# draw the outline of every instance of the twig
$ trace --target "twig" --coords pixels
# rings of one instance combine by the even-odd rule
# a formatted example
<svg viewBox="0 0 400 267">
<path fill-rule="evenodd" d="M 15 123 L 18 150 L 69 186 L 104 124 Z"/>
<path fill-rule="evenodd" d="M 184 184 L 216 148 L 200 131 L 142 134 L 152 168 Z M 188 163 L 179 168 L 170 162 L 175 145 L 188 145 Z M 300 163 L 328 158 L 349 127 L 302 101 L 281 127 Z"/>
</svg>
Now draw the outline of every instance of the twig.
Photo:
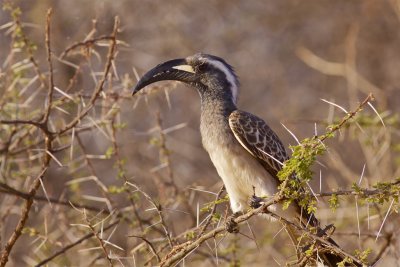
<svg viewBox="0 0 400 267">
<path fill-rule="evenodd" d="M 17 196 L 26 200 L 27 200 L 32 197 L 35 201 L 48 202 L 49 202 L 53 204 L 71 207 L 71 205 L 76 208 L 83 208 L 87 210 L 99 212 L 102 211 L 105 213 L 109 213 L 109 211 L 99 208 L 91 206 L 81 204 L 74 202 L 52 198 L 51 197 L 47 198 L 44 196 L 31 196 L 27 193 L 17 190 L 4 183 L 0 183 L 0 192 L 11 195 Z"/>
<path fill-rule="evenodd" d="M 361 189 L 356 191 L 354 190 L 337 190 L 330 192 L 326 192 L 316 193 L 315 195 L 319 197 L 328 197 L 334 195 L 342 195 L 347 196 L 345 195 L 361 196 L 363 197 L 376 195 L 380 194 L 384 192 L 384 190 L 380 189 L 370 189 L 364 188 L 366 189 Z M 398 185 L 400 184 L 400 180 L 397 180 L 393 182 L 388 184 L 389 188 L 391 186 Z"/>
<path fill-rule="evenodd" d="M 372 259 L 371 266 L 375 266 L 376 263 L 381 259 L 383 255 L 391 245 L 394 238 L 393 233 L 391 233 L 386 236 L 386 242 L 383 246 L 379 251 L 373 261 Z"/>
<path fill-rule="evenodd" d="M 353 262 L 357 263 L 361 266 L 362 264 L 359 260 L 350 254 L 349 254 L 343 250 L 339 247 L 319 236 L 310 232 L 307 228 L 304 228 L 280 216 L 270 211 L 267 212 L 267 213 L 278 220 L 283 222 L 287 225 L 290 225 L 302 231 L 311 237 L 312 239 L 317 241 L 324 245 L 327 248 L 334 252 L 338 255 L 342 255 L 348 258 L 352 259 Z"/>
<path fill-rule="evenodd" d="M 118 31 L 119 21 L 118 17 L 115 17 L 114 26 L 114 30 L 113 28 L 111 43 L 108 52 L 106 64 L 104 68 L 102 77 L 96 87 L 89 101 L 84 109 L 69 123 L 61 129 L 57 131 L 57 135 L 63 134 L 77 125 L 84 116 L 91 110 L 103 89 L 103 87 L 107 79 L 110 69 L 112 65 L 112 60 L 114 59 L 114 55 L 116 47 L 116 35 Z"/>
<path fill-rule="evenodd" d="M 23 123 L 32 124 L 40 128 L 45 136 L 44 150 L 50 152 L 50 153 L 44 153 L 41 171 L 34 180 L 29 190 L 29 198 L 25 201 L 25 205 L 22 211 L 21 216 L 16 227 L 7 242 L 1 254 L 0 263 L 0 267 L 4 267 L 8 261 L 9 255 L 13 247 L 20 236 L 25 225 L 28 219 L 29 213 L 30 210 L 34 201 L 33 197 L 35 196 L 37 191 L 41 184 L 41 181 L 49 166 L 52 158 L 50 156 L 53 146 L 52 142 L 56 136 L 59 136 L 72 128 L 90 111 L 99 95 L 107 78 L 115 50 L 116 42 L 115 37 L 118 29 L 119 21 L 117 17 L 115 19 L 113 34 L 114 39 L 110 46 L 107 58 L 107 62 L 102 79 L 101 79 L 86 108 L 80 113 L 67 125 L 62 129 L 55 133 L 51 133 L 48 127 L 48 117 L 50 110 L 52 103 L 52 97 L 53 87 L 49 88 L 48 95 L 48 104 L 45 112 L 43 118 L 47 118 L 39 123 L 31 121 L 25 121 Z M 48 14 L 47 24 L 51 23 L 50 22 L 51 9 L 49 9 Z M 46 36 L 49 32 L 50 26 L 46 24 Z M 46 41 L 48 48 L 48 53 L 50 48 L 49 44 Z M 49 42 L 49 35 L 45 38 Z M 52 80 L 48 82 L 52 85 Z M 47 57 L 51 59 L 51 56 Z"/>
<path fill-rule="evenodd" d="M 41 172 L 37 176 L 34 181 L 34 183 L 31 188 L 28 195 L 32 196 L 26 200 L 24 209 L 22 211 L 21 217 L 18 223 L 11 236 L 8 240 L 2 252 L 0 260 L 0 267 L 4 267 L 8 261 L 9 255 L 14 245 L 22 233 L 22 231 L 26 223 L 28 218 L 29 212 L 33 203 L 33 196 L 35 195 L 36 191 L 40 184 L 40 180 L 43 177 L 47 170 L 50 159 L 43 165 Z M 48 155 L 46 158 L 50 158 Z"/>
<path fill-rule="evenodd" d="M 157 212 L 158 215 L 160 219 L 160 223 L 165 233 L 165 235 L 168 241 L 170 248 L 173 248 L 173 243 L 171 235 L 169 228 L 166 223 L 163 214 L 161 205 L 156 203 L 151 197 L 138 186 L 137 185 L 130 182 L 127 182 L 125 183 L 133 187 L 138 191 L 150 202 Z"/>
<path fill-rule="evenodd" d="M 223 185 L 220 190 L 218 192 L 214 202 L 213 205 L 212 209 L 207 220 L 201 229 L 199 236 L 203 235 L 209 225 L 210 224 L 214 214 L 215 214 L 216 209 L 217 205 L 217 202 L 221 196 L 224 191 L 225 187 Z"/>
<path fill-rule="evenodd" d="M 171 164 L 171 160 L 169 155 L 170 153 L 167 147 L 166 142 L 166 137 L 164 133 L 163 132 L 162 125 L 162 121 L 161 117 L 160 112 L 156 112 L 156 122 L 157 128 L 159 132 L 160 143 L 159 146 L 159 156 L 161 163 L 165 163 L 167 167 L 168 177 L 168 183 L 167 183 L 163 185 L 166 186 L 172 187 L 172 199 L 175 199 L 177 196 L 179 191 L 174 180 L 174 175 Z"/>
<path fill-rule="evenodd" d="M 60 59 L 61 59 L 65 58 L 69 52 L 77 48 L 82 46 L 87 47 L 91 46 L 100 41 L 109 40 L 114 40 L 114 36 L 108 36 L 104 35 L 99 37 L 90 39 L 82 42 L 79 42 L 75 43 L 64 50 L 60 56 L 59 55 Z"/>
<path fill-rule="evenodd" d="M 159 110 L 156 113 L 156 125 L 159 132 L 159 140 L 160 138 L 159 147 L 159 156 L 161 164 L 166 164 L 168 181 L 163 183 L 163 188 L 172 188 L 172 196 L 167 197 L 169 200 L 175 202 L 177 198 L 178 198 L 190 215 L 193 226 L 196 222 L 196 217 L 186 197 L 183 194 L 185 193 L 180 193 L 178 188 L 175 182 L 174 173 L 173 174 L 172 164 L 170 156 L 170 152 L 167 146 L 167 141 L 166 136 L 163 130 L 162 120 Z M 171 204 L 167 201 L 166 205 Z"/>
<path fill-rule="evenodd" d="M 226 231 L 226 226 L 219 226 L 211 231 L 204 234 L 194 241 L 189 243 L 184 246 L 173 255 L 169 255 L 163 259 L 160 265 L 161 267 L 171 266 L 186 256 L 186 254 L 190 252 L 198 247 L 207 240 L 218 235 L 220 233 Z M 283 199 L 281 192 L 274 197 L 262 204 L 259 208 L 251 210 L 243 215 L 240 216 L 234 219 L 234 222 L 238 223 L 238 224 L 247 220 L 255 215 L 263 213 L 266 211 L 267 207 L 277 203 Z M 286 187 L 284 186 L 281 188 L 283 189 Z"/>
<path fill-rule="evenodd" d="M 142 240 L 149 246 L 151 251 L 154 255 L 156 258 L 158 263 L 162 262 L 161 261 L 161 259 L 154 247 L 152 243 L 150 241 L 143 237 L 141 236 L 131 235 L 127 237 L 134 237 Z"/>
<path fill-rule="evenodd" d="M 84 213 L 85 219 L 87 223 L 87 225 L 90 229 L 92 232 L 93 236 L 97 239 L 104 254 L 111 267 L 114 266 L 111 258 L 110 257 L 108 252 L 105 246 L 106 246 L 106 244 L 103 239 L 96 230 L 87 217 L 85 211 Z"/>
<path fill-rule="evenodd" d="M 377 234 L 376 237 L 375 242 L 377 241 L 379 237 L 385 223 L 387 218 L 390 213 L 392 206 L 395 200 L 395 198 L 393 198 L 386 213 L 384 218 L 381 224 Z"/>
<path fill-rule="evenodd" d="M 48 88 L 48 92 L 46 101 L 45 106 L 45 110 L 44 115 L 42 121 L 43 124 L 47 122 L 49 118 L 51 110 L 52 102 L 53 102 L 54 80 L 53 74 L 52 55 L 50 41 L 50 29 L 51 21 L 52 9 L 50 8 L 47 13 L 46 28 L 46 37 L 45 37 L 47 56 L 47 60 L 49 69 Z"/>
<path fill-rule="evenodd" d="M 122 176 L 126 184 L 127 181 L 128 183 L 128 179 L 126 175 L 125 176 L 126 171 L 122 163 L 124 161 L 123 160 L 120 153 L 120 149 L 117 142 L 117 131 L 115 123 L 115 118 L 113 118 L 111 122 L 111 140 L 114 151 L 114 155 L 116 159 L 116 164 L 118 169 L 118 173 Z M 127 197 L 132 207 L 135 216 L 138 222 L 140 229 L 143 233 L 144 229 L 143 223 L 144 221 L 142 217 L 139 212 L 137 205 L 132 197 L 128 187 L 124 186 L 124 191 L 127 195 Z"/>
<path fill-rule="evenodd" d="M 40 122 L 38 122 L 31 120 L 23 120 L 17 119 L 15 120 L 0 120 L 0 124 L 6 124 L 10 125 L 19 124 L 26 124 L 33 125 L 39 128 L 43 127 L 42 126 Z"/>
<path fill-rule="evenodd" d="M 86 240 L 94 236 L 94 233 L 93 232 L 87 234 L 76 241 L 64 247 L 49 257 L 43 260 L 34 266 L 37 267 L 42 266 L 48 263 L 60 255 L 65 253 L 72 248 L 76 246 Z M 116 221 L 103 228 L 103 231 L 107 231 L 108 230 L 119 223 L 119 221 Z"/>
<path fill-rule="evenodd" d="M 336 124 L 332 127 L 331 127 L 327 133 L 318 137 L 315 138 L 317 138 L 322 142 L 326 139 L 333 133 L 340 129 L 346 123 L 355 116 L 358 112 L 362 110 L 362 109 L 368 102 L 373 100 L 374 98 L 372 94 L 370 93 L 359 105 L 355 110 L 347 113 L 347 117 L 346 115 L 338 124 Z"/>
</svg>

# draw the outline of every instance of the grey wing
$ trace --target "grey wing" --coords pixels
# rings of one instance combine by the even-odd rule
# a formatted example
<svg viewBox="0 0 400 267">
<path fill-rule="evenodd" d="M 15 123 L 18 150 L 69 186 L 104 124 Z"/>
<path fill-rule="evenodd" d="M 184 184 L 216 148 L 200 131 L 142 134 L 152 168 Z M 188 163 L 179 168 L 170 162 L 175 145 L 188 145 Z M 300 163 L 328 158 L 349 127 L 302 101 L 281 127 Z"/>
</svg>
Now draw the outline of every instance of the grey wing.
<svg viewBox="0 0 400 267">
<path fill-rule="evenodd" d="M 229 125 L 236 138 L 246 150 L 259 160 L 259 161 L 270 174 L 280 182 L 276 174 L 281 170 L 284 161 L 288 159 L 288 156 L 284 147 L 278 136 L 273 131 L 262 119 L 252 114 L 242 111 L 236 110 L 229 115 Z M 315 226 L 319 225 L 318 221 L 313 214 L 309 214 L 301 212 L 299 207 L 296 202 L 301 221 L 305 225 L 311 222 L 311 224 Z M 302 187 L 297 190 L 304 190 Z M 308 219 L 304 222 L 302 219 Z M 293 174 L 293 178 L 297 177 Z M 304 214 L 304 217 L 300 215 Z"/>
<path fill-rule="evenodd" d="M 277 179 L 277 174 L 281 169 L 284 161 L 288 159 L 286 151 L 282 143 L 279 138 L 267 124 L 260 118 L 247 112 L 236 110 L 229 115 L 229 125 L 236 138 L 245 149 L 260 161 L 260 162 L 273 177 Z"/>
</svg>

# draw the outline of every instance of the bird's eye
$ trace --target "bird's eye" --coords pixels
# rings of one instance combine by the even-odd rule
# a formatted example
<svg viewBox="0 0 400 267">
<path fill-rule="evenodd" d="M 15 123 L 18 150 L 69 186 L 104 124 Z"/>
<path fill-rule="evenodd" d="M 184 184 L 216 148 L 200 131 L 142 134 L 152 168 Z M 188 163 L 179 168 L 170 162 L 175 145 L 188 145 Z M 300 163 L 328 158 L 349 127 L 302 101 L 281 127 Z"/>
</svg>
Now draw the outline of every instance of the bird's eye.
<svg viewBox="0 0 400 267">
<path fill-rule="evenodd" d="M 203 63 L 197 66 L 197 70 L 201 72 L 205 71 L 207 68 L 207 64 L 205 63 Z"/>
</svg>

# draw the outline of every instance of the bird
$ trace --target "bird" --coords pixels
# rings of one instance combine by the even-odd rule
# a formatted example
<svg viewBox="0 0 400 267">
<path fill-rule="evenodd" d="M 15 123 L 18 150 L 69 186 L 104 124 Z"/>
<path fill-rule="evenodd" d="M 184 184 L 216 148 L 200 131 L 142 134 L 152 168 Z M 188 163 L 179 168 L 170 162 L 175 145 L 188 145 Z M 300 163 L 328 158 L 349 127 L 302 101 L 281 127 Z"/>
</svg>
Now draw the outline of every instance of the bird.
<svg viewBox="0 0 400 267">
<path fill-rule="evenodd" d="M 148 85 L 159 81 L 170 80 L 182 82 L 197 90 L 201 99 L 200 131 L 203 145 L 223 182 L 228 195 L 231 209 L 234 215 L 243 213 L 249 209 L 249 199 L 256 197 L 270 197 L 277 193 L 281 182 L 276 175 L 282 168 L 283 163 L 289 158 L 284 145 L 278 136 L 268 125 L 264 120 L 255 115 L 237 108 L 240 82 L 232 66 L 227 63 L 223 58 L 205 53 L 198 53 L 189 57 L 170 60 L 158 65 L 144 74 L 133 89 L 133 95 Z M 310 224 L 318 228 L 319 223 L 315 216 L 302 211 L 299 205 L 295 202 L 287 209 L 283 209 L 282 204 L 278 203 L 268 207 L 270 211 L 295 223 L 302 221 L 303 225 Z M 335 266 L 344 259 L 340 256 L 329 253 L 325 253 L 321 258 L 327 266 Z M 290 225 L 286 225 L 286 229 L 293 244 L 298 245 L 301 233 Z M 332 244 L 337 245 L 330 237 L 329 239 Z"/>
</svg>

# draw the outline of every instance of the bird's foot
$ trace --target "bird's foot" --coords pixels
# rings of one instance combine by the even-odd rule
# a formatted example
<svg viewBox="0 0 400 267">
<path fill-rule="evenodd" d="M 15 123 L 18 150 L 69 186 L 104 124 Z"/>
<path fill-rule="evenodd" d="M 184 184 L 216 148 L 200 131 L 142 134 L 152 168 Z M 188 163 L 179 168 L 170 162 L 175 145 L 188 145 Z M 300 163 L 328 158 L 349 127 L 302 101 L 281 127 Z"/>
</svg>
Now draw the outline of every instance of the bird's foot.
<svg viewBox="0 0 400 267">
<path fill-rule="evenodd" d="M 249 198 L 249 199 L 248 203 L 251 208 L 255 209 L 259 208 L 262 204 L 262 201 L 265 200 L 261 197 L 259 197 L 254 194 Z"/>
<path fill-rule="evenodd" d="M 264 199 L 264 198 L 256 196 L 255 190 L 256 192 L 256 188 L 257 187 L 253 186 L 253 195 L 249 198 L 248 203 L 251 208 L 255 209 L 259 208 L 262 204 L 262 202 Z"/>
<path fill-rule="evenodd" d="M 241 214 L 238 212 L 237 212 L 231 215 L 227 218 L 225 223 L 225 227 L 227 231 L 227 232 L 236 234 L 237 233 L 239 232 L 239 225 L 233 220 L 236 218 Z"/>
</svg>

